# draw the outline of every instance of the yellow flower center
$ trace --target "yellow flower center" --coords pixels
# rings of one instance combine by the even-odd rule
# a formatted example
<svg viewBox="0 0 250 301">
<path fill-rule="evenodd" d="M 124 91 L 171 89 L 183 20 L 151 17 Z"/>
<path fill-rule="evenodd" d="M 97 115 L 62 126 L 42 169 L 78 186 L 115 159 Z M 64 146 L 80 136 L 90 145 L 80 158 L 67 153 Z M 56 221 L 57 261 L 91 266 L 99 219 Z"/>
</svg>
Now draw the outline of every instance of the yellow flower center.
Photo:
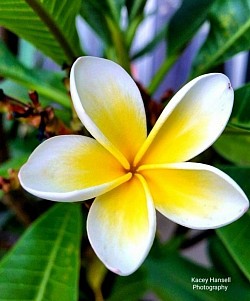
<svg viewBox="0 0 250 301">
<path fill-rule="evenodd" d="M 139 172 L 137 171 L 138 169 L 138 164 L 136 165 L 135 166 L 133 162 L 132 164 L 131 162 L 130 167 L 129 169 L 125 169 L 126 172 L 128 173 L 132 173 L 133 176 L 134 174 Z"/>
</svg>

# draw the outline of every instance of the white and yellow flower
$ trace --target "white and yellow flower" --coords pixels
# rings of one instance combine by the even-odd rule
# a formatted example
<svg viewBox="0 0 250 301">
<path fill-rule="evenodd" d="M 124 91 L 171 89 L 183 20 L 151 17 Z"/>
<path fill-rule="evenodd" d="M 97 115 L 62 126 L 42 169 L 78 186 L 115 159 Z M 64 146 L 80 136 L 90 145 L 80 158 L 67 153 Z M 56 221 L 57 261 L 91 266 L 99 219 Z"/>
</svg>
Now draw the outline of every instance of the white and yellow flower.
<svg viewBox="0 0 250 301">
<path fill-rule="evenodd" d="M 247 210 L 249 203 L 243 191 L 230 177 L 214 167 L 198 163 L 186 162 L 206 149 L 216 140 L 225 127 L 231 113 L 233 102 L 233 91 L 227 77 L 222 74 L 209 74 L 196 78 L 183 87 L 172 99 L 162 113 L 148 137 L 147 137 L 145 112 L 140 92 L 132 79 L 119 65 L 105 59 L 90 57 L 82 57 L 75 62 L 71 70 L 70 81 L 71 93 L 75 109 L 81 121 L 94 138 L 75 135 L 59 136 L 49 139 L 41 144 L 33 153 L 26 164 L 21 169 L 19 175 L 21 185 L 29 192 L 39 197 L 54 201 L 68 202 L 81 201 L 96 197 L 90 209 L 87 222 L 87 230 L 90 242 L 97 255 L 110 270 L 122 275 L 128 275 L 135 271 L 145 259 L 153 242 L 156 226 L 156 217 L 155 208 L 169 219 L 183 226 L 198 229 L 208 229 L 223 226 L 237 219 Z"/>
</svg>

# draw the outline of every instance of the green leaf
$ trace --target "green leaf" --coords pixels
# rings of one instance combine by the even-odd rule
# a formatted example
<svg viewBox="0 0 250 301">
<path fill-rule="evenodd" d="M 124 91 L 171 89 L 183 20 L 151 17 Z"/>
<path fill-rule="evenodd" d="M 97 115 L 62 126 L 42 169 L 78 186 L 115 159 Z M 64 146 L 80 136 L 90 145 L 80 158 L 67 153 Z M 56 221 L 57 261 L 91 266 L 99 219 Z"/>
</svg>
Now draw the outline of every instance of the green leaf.
<svg viewBox="0 0 250 301">
<path fill-rule="evenodd" d="M 112 1 L 108 0 L 109 8 L 110 6 L 111 11 L 113 11 L 113 14 L 116 19 L 119 25 L 121 20 L 122 17 L 121 12 L 122 12 L 122 8 L 123 8 L 125 4 L 125 0 L 118 0 Z"/>
<path fill-rule="evenodd" d="M 147 267 L 149 280 L 149 287 L 159 296 L 161 300 L 178 300 L 182 301 L 201 300 L 220 300 L 220 294 L 215 291 L 209 292 L 209 296 L 207 291 L 197 290 L 193 289 L 193 285 L 197 284 L 192 282 L 192 277 L 203 278 L 218 277 L 218 274 L 212 273 L 204 268 L 194 264 L 183 258 L 179 256 L 172 254 L 166 254 L 165 258 L 160 260 L 156 260 L 156 259 L 148 261 L 148 265 Z"/>
<path fill-rule="evenodd" d="M 168 50 L 168 54 L 171 55 L 176 52 L 180 51 L 191 39 L 200 27 L 205 21 L 207 17 L 209 11 L 211 7 L 215 0 L 202 0 L 204 1 L 196 0 L 184 0 L 180 8 L 176 12 L 170 20 L 168 29 L 167 34 Z"/>
<path fill-rule="evenodd" d="M 20 101 L 24 103 L 28 103 L 30 100 L 28 97 L 28 92 L 26 88 L 11 80 L 5 80 L 1 82 L 0 83 L 0 89 L 3 89 L 4 93 L 9 96 L 19 100 Z M 72 117 L 71 114 L 71 110 L 66 109 L 64 108 L 68 108 L 69 104 L 65 102 L 65 104 L 63 107 L 55 105 L 52 103 L 51 99 L 49 99 L 40 94 L 39 95 L 39 100 L 41 104 L 43 107 L 50 106 L 52 105 L 54 109 L 56 116 L 60 119 L 67 125 L 69 125 Z M 62 98 L 61 101 L 55 101 L 58 103 L 62 101 Z M 56 83 L 55 86 L 57 85 Z"/>
<path fill-rule="evenodd" d="M 80 253 L 81 221 L 81 213 L 79 204 L 57 204 L 36 221 L 24 234 L 7 256 L 3 258 L 0 264 L 0 301 L 5 301 L 9 300 L 18 301 L 30 300 L 35 301 L 53 301 L 57 300 L 64 301 L 78 301 L 78 286 L 80 262 L 79 263 Z"/>
<path fill-rule="evenodd" d="M 102 1 L 89 0 L 85 0 L 82 4 L 81 10 L 81 14 L 86 21 L 94 30 L 100 37 L 103 41 L 106 48 L 105 53 L 108 58 L 118 62 L 124 69 L 130 72 L 130 63 L 127 44 L 126 43 L 126 36 L 122 30 L 121 25 L 120 15 L 123 1 L 112 1 L 108 0 Z"/>
<path fill-rule="evenodd" d="M 21 63 L 27 67 L 31 68 L 35 67 L 36 63 L 36 60 L 31 58 L 35 58 L 36 52 L 37 54 L 37 49 L 30 43 L 25 40 L 21 39 L 19 39 L 18 44 L 18 56 L 17 54 L 18 59 Z"/>
<path fill-rule="evenodd" d="M 221 291 L 215 290 L 209 291 L 209 288 L 205 289 L 196 289 L 192 286 L 197 284 L 203 287 L 204 283 L 198 283 L 192 282 L 193 278 L 197 278 L 202 279 L 207 278 L 208 280 L 207 286 L 214 286 L 216 287 L 222 284 L 214 282 L 209 278 L 227 278 L 232 275 L 225 276 L 217 271 L 205 268 L 197 265 L 177 254 L 173 252 L 165 252 L 163 255 L 158 249 L 158 253 L 152 256 L 152 252 L 146 260 L 142 267 L 134 274 L 125 278 L 121 277 L 116 280 L 112 293 L 108 301 L 114 301 L 127 300 L 129 295 L 131 296 L 130 301 L 137 301 L 148 291 L 153 292 L 163 301 L 167 300 L 172 301 L 194 301 L 192 300 L 209 301 L 224 300 L 233 301 L 237 298 L 240 292 L 242 300 L 248 300 L 249 292 L 247 287 L 236 282 L 232 282 L 227 284 L 223 283 L 225 285 L 229 286 L 227 291 L 219 290 Z"/>
<path fill-rule="evenodd" d="M 250 49 L 250 9 L 249 0 L 217 0 L 212 8 L 209 18 L 210 24 L 210 29 L 208 37 L 201 49 L 194 62 L 193 72 L 192 77 L 205 73 L 213 67 L 223 62 L 239 52 Z"/>
<path fill-rule="evenodd" d="M 243 129 L 250 130 L 250 83 L 249 83 L 234 91 L 236 92 L 235 93 L 235 97 L 233 109 L 231 116 L 229 121 L 232 126 L 238 127 Z"/>
<path fill-rule="evenodd" d="M 148 288 L 146 278 L 147 275 L 140 269 L 135 273 L 125 278 L 123 277 L 119 277 L 116 281 L 114 287 L 113 287 L 111 296 L 108 299 L 108 301 L 115 301 L 128 300 L 128 295 L 129 297 L 129 301 L 137 301 L 142 299 L 140 298 L 144 295 Z"/>
<path fill-rule="evenodd" d="M 124 69 L 130 73 L 129 46 L 127 43 L 127 34 L 131 35 L 131 32 L 124 34 L 121 24 L 122 23 L 121 16 L 121 12 L 123 4 L 123 0 L 115 1 L 111 0 L 99 1 L 91 0 L 83 1 L 81 9 L 81 14 L 86 21 L 94 30 L 100 37 L 104 43 L 104 48 L 105 56 L 110 59 L 115 61 L 121 65 Z"/>
<path fill-rule="evenodd" d="M 161 29 L 155 36 L 152 40 L 151 40 L 144 46 L 133 54 L 131 58 L 133 60 L 138 59 L 138 58 L 143 56 L 152 51 L 164 38 L 166 34 L 167 30 L 167 24 L 161 28 Z"/>
<path fill-rule="evenodd" d="M 217 270 L 222 272 L 225 276 L 226 277 L 231 277 L 233 282 L 242 284 L 243 285 L 248 285 L 248 281 L 245 277 L 227 250 L 222 242 L 218 237 L 216 234 L 209 239 L 208 247 L 209 255 L 210 260 L 212 260 L 213 265 Z"/>
<path fill-rule="evenodd" d="M 249 212 L 237 221 L 225 227 L 215 230 L 228 251 L 235 261 L 241 270 L 250 282 L 250 263 L 249 259 L 250 237 L 250 216 Z"/>
<path fill-rule="evenodd" d="M 13 217 L 13 212 L 9 211 L 11 210 L 5 210 L 7 211 L 0 212 L 0 230 L 4 227 L 7 222 Z"/>
<path fill-rule="evenodd" d="M 99 2 L 92 0 L 84 0 L 86 1 L 82 1 L 80 12 L 81 15 L 88 24 L 96 33 L 102 40 L 106 46 L 111 45 L 112 45 L 112 39 L 110 30 L 108 25 L 107 18 L 107 17 L 111 17 L 111 13 L 106 1 L 97 1 Z"/>
<path fill-rule="evenodd" d="M 52 58 L 56 62 L 61 65 L 65 63 L 71 64 L 76 57 L 82 54 L 80 47 L 75 25 L 75 18 L 79 11 L 82 0 L 76 0 L 75 1 L 67 0 L 63 1 L 59 0 L 50 1 L 34 0 L 1 0 L 0 13 L 0 25 L 12 31 L 22 38 L 28 41 L 34 45 L 46 55 Z"/>
<path fill-rule="evenodd" d="M 4 80 L 0 82 L 0 89 L 2 89 L 6 95 L 7 95 L 13 98 L 17 99 L 22 102 L 27 103 L 28 101 L 28 93 L 27 88 L 26 88 L 22 85 L 19 84 L 9 79 L 8 80 Z M 43 101 L 40 100 L 44 98 L 40 96 L 39 99 L 43 105 Z"/>
<path fill-rule="evenodd" d="M 93 0 L 83 0 L 81 6 L 80 13 L 83 18 L 102 40 L 106 46 L 112 46 L 112 32 L 110 28 L 109 22 L 115 23 L 115 27 L 119 28 L 121 14 L 121 10 L 124 4 L 124 0 L 120 0 L 116 1 L 110 0 L 99 1 Z"/>
<path fill-rule="evenodd" d="M 143 49 L 138 52 L 134 58 L 140 56 L 153 49 L 158 42 L 161 38 L 161 34 L 164 32 L 167 40 L 168 51 L 168 55 L 166 59 L 158 70 L 155 74 L 150 84 L 147 89 L 150 94 L 153 94 L 157 89 L 166 75 L 167 73 L 179 57 L 179 54 L 194 35 L 206 19 L 209 11 L 211 7 L 215 0 L 202 0 L 204 1 L 194 0 L 195 1 L 184 0 L 181 7 L 177 11 L 173 16 L 170 21 L 166 28 L 163 28 L 163 32 L 160 32 L 158 36 Z"/>
<path fill-rule="evenodd" d="M 240 166 L 246 165 L 250 166 L 250 151 L 249 153 L 250 145 L 250 134 L 248 131 L 235 129 L 231 128 L 228 128 L 213 145 L 213 147 L 221 156 L 237 165 L 242 165 Z"/>
<path fill-rule="evenodd" d="M 0 176 L 7 177 L 8 179 L 9 175 L 9 169 L 19 170 L 22 165 L 26 162 L 29 157 L 31 153 L 39 144 L 40 143 L 36 136 L 37 134 L 35 130 L 34 132 L 30 133 L 21 139 L 11 139 L 8 142 L 9 151 L 10 155 L 10 159 L 2 163 L 0 163 Z M 6 133 L 8 138 L 8 130 Z"/>
<path fill-rule="evenodd" d="M 9 176 L 8 171 L 10 169 L 14 169 L 18 170 L 27 160 L 29 156 L 28 154 L 26 155 L 25 155 L 13 158 L 5 162 L 0 164 L 0 176 L 4 177 L 8 177 Z"/>
<path fill-rule="evenodd" d="M 127 0 L 125 1 L 128 13 L 129 20 L 131 21 L 140 15 L 143 14 L 144 9 L 147 2 L 147 0 Z"/>
<path fill-rule="evenodd" d="M 12 79 L 14 81 L 22 85 L 31 90 L 36 90 L 38 93 L 47 98 L 58 103 L 62 104 L 63 106 L 70 107 L 70 100 L 67 94 L 67 92 L 63 84 L 63 74 L 53 72 L 45 70 L 37 69 L 31 69 L 26 67 L 17 60 L 14 55 L 12 55 L 3 42 L 0 39 L 0 75 L 6 78 Z"/>
<path fill-rule="evenodd" d="M 142 21 L 145 21 L 145 18 L 144 11 L 147 1 L 143 0 L 129 1 L 131 0 L 125 0 L 124 3 L 127 10 L 128 21 L 127 28 L 123 30 L 123 32 L 126 37 L 126 43 L 129 50 L 129 53 L 134 40 L 134 38 L 137 32 L 137 30 Z"/>
</svg>

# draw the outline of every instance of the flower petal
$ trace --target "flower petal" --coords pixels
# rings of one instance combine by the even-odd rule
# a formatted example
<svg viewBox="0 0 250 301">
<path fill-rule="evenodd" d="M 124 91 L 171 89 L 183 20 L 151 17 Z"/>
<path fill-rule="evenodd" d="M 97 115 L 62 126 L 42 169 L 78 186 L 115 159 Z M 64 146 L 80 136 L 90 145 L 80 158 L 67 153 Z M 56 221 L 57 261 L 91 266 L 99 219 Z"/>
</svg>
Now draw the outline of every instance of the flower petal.
<svg viewBox="0 0 250 301">
<path fill-rule="evenodd" d="M 118 274 L 123 275 L 128 275 L 134 272 L 142 263 L 150 250 L 155 234 L 155 211 L 151 197 L 144 179 L 140 175 L 134 177 L 129 181 L 124 184 L 105 194 L 96 198 L 90 209 L 87 221 L 87 228 L 89 239 L 93 248 L 98 256 L 109 269 Z"/>
<path fill-rule="evenodd" d="M 231 113 L 233 102 L 233 90 L 231 87 L 229 79 L 223 74 L 208 74 L 199 77 L 193 80 L 186 85 L 177 93 L 166 107 L 159 118 L 145 143 L 139 152 L 135 160 L 135 166 L 141 159 L 141 164 L 168 163 L 182 162 L 190 159 L 202 152 L 212 144 L 219 136 L 225 127 Z"/>
<path fill-rule="evenodd" d="M 23 165 L 19 173 L 20 182 L 24 189 L 39 197 L 55 201 L 82 201 L 97 196 L 110 190 L 131 178 L 131 174 L 126 174 L 120 163 L 104 148 L 94 139 L 82 136 L 72 135 L 59 136 L 49 139 L 44 142 L 34 151 L 25 165 Z"/>
<path fill-rule="evenodd" d="M 135 83 L 125 70 L 115 63 L 111 61 L 104 59 L 92 57 L 82 57 L 77 59 L 72 68 L 70 78 L 70 83 L 71 93 L 75 109 L 79 117 L 85 126 L 92 135 L 122 163 L 125 168 L 129 168 L 128 160 L 130 163 L 146 138 L 146 122 L 145 111 L 140 93 Z"/>
<path fill-rule="evenodd" d="M 147 182 L 157 209 L 164 215 L 173 221 L 184 226 L 195 229 L 203 229 L 216 228 L 230 223 L 242 216 L 248 208 L 249 204 L 247 197 L 238 185 L 227 175 L 214 167 L 198 163 L 181 163 L 177 164 L 151 165 L 142 166 L 139 171 L 145 178 Z"/>
</svg>

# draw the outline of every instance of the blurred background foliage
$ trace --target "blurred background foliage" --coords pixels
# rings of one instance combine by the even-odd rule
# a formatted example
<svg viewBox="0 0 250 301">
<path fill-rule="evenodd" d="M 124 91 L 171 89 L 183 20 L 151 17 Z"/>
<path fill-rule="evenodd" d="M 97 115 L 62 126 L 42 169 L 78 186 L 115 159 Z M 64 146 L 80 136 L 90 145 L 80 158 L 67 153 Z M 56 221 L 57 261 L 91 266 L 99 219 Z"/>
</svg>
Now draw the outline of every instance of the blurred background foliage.
<svg viewBox="0 0 250 301">
<path fill-rule="evenodd" d="M 44 139 L 60 134 L 75 133 L 86 134 L 72 109 L 68 83 L 69 71 L 74 59 L 82 55 L 95 55 L 116 61 L 134 77 L 141 91 L 148 117 L 148 129 L 152 127 L 163 108 L 179 87 L 194 77 L 209 72 L 224 72 L 229 76 L 235 89 L 235 102 L 232 115 L 224 132 L 214 145 L 195 159 L 218 167 L 235 179 L 245 192 L 250 197 L 250 66 L 249 60 L 250 38 L 250 0 L 185 0 L 181 1 L 159 0 L 63 0 L 1 0 L 0 9 L 0 165 L 0 257 L 0 301 L 48 300 L 77 301 L 94 300 L 127 301 L 170 300 L 250 300 L 250 263 L 249 259 L 250 237 L 250 216 L 248 211 L 240 220 L 217 230 L 192 231 L 159 218 L 159 229 L 152 249 L 147 259 L 137 272 L 127 277 L 118 277 L 104 268 L 91 249 L 86 235 L 85 224 L 89 203 L 79 204 L 58 204 L 34 198 L 23 191 L 18 183 L 17 174 L 19 168 L 27 159 L 32 150 Z M 227 291 L 197 291 L 192 289 L 191 277 L 209 278 L 214 277 L 232 277 Z"/>
</svg>

